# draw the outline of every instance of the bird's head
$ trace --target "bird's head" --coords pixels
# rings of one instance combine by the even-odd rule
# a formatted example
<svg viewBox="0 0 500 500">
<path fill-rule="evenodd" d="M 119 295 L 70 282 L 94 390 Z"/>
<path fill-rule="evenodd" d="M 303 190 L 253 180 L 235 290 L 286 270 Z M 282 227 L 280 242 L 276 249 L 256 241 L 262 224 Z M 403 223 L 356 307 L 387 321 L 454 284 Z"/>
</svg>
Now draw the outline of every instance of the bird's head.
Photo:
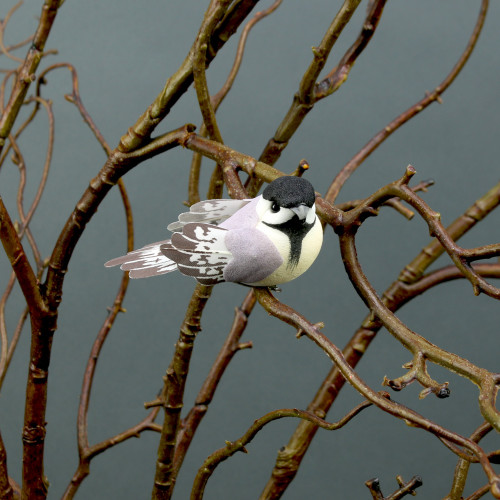
<svg viewBox="0 0 500 500">
<path fill-rule="evenodd" d="M 310 182 L 303 178 L 292 176 L 283 176 L 271 182 L 264 190 L 260 201 L 257 210 L 262 221 L 268 225 L 274 226 L 287 223 L 296 216 L 298 224 L 312 224 L 315 220 L 315 192 Z"/>
</svg>

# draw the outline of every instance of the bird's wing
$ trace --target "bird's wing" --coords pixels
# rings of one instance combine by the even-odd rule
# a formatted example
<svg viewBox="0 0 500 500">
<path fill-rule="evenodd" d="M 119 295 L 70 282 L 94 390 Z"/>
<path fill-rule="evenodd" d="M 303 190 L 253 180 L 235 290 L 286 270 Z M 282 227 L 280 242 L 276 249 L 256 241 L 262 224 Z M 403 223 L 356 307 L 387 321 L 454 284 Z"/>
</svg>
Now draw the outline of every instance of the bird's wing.
<svg viewBox="0 0 500 500">
<path fill-rule="evenodd" d="M 200 284 L 211 285 L 224 281 L 223 271 L 232 258 L 232 253 L 226 248 L 225 239 L 228 231 L 215 225 L 200 223 L 187 223 L 182 228 L 182 233 L 177 232 L 172 235 L 172 240 L 160 246 L 161 252 L 170 260 L 175 262 L 180 272 L 186 275 L 194 277 Z"/>
<path fill-rule="evenodd" d="M 189 223 L 201 223 L 218 224 L 227 219 L 240 209 L 251 201 L 251 199 L 238 200 L 228 199 L 213 199 L 199 202 L 191 206 L 189 212 L 181 213 L 178 217 L 178 221 L 172 223 L 167 226 L 170 231 L 181 231 L 184 226 Z"/>
<path fill-rule="evenodd" d="M 177 270 L 177 264 L 165 256 L 159 248 L 163 245 L 169 244 L 170 240 L 166 240 L 147 245 L 141 248 L 128 253 L 123 256 L 115 258 L 105 263 L 105 267 L 111 267 L 119 265 L 122 270 L 129 271 L 130 278 L 144 278 L 168 273 Z"/>
</svg>

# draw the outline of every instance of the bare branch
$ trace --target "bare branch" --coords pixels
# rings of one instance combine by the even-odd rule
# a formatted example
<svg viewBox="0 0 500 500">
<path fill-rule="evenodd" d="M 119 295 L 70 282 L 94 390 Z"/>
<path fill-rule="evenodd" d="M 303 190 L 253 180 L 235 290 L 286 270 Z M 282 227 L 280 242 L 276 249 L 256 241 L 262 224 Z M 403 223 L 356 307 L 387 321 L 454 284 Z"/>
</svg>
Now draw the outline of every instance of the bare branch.
<svg viewBox="0 0 500 500">
<path fill-rule="evenodd" d="M 326 193 L 324 198 L 330 203 L 334 203 L 343 185 L 352 174 L 372 152 L 394 132 L 408 121 L 434 102 L 440 102 L 441 96 L 454 81 L 468 60 L 476 44 L 483 27 L 487 12 L 489 0 L 482 0 L 479 14 L 475 26 L 464 51 L 455 65 L 443 81 L 431 92 L 397 117 L 376 134 L 338 173 Z"/>
<path fill-rule="evenodd" d="M 158 450 L 158 454 L 152 499 L 167 499 L 171 497 L 175 484 L 176 472 L 172 467 L 176 445 L 180 428 L 180 414 L 183 404 L 184 390 L 196 334 L 201 330 L 201 316 L 206 303 L 211 295 L 212 287 L 198 284 L 195 289 L 187 309 L 184 321 L 181 327 L 173 358 L 164 378 L 164 418 Z"/>
<path fill-rule="evenodd" d="M 341 419 L 337 422 L 329 423 L 315 415 L 307 411 L 295 409 L 282 409 L 273 411 L 256 420 L 241 438 L 233 442 L 226 442 L 226 446 L 217 450 L 208 457 L 196 475 L 193 485 L 191 495 L 191 500 L 198 500 L 202 498 L 206 484 L 208 480 L 218 465 L 238 451 L 246 452 L 245 446 L 249 443 L 264 426 L 277 419 L 294 417 L 309 421 L 322 428 L 328 430 L 336 430 L 344 426 L 363 410 L 372 404 L 365 401 L 356 407 Z M 383 397 L 388 397 L 388 393 L 381 393 Z"/>
<path fill-rule="evenodd" d="M 0 155 L 6 140 L 10 132 L 24 100 L 30 85 L 35 79 L 35 73 L 43 56 L 43 51 L 57 13 L 60 4 L 60 0 L 45 0 L 42 10 L 39 24 L 30 48 L 27 54 L 23 65 L 18 73 L 16 84 L 6 107 L 0 119 Z"/>
</svg>

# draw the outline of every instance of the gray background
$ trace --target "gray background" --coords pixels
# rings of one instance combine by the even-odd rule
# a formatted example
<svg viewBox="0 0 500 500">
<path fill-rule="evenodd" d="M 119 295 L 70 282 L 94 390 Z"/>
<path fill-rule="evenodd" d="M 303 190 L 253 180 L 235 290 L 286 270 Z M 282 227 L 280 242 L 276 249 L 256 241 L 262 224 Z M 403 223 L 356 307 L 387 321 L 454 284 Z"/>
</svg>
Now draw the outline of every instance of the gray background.
<svg viewBox="0 0 500 500">
<path fill-rule="evenodd" d="M 340 167 L 378 130 L 440 82 L 462 52 L 477 17 L 480 1 L 401 0 L 388 3 L 377 33 L 339 92 L 316 105 L 276 166 L 289 173 L 303 157 L 312 165 L 307 177 L 322 194 Z M 47 46 L 60 52 L 43 62 L 69 61 L 77 67 L 83 102 L 112 147 L 145 109 L 186 56 L 208 1 L 67 0 L 59 13 Z M 499 76 L 498 2 L 492 2 L 486 25 L 471 61 L 443 98 L 444 105 L 434 104 L 390 138 L 347 183 L 338 201 L 364 197 L 400 176 L 409 162 L 417 168 L 417 181 L 432 177 L 437 183 L 424 197 L 448 224 L 498 180 Z M 103 269 L 103 262 L 125 251 L 123 212 L 116 188 L 105 200 L 76 248 L 65 284 L 58 331 L 54 339 L 47 415 L 46 472 L 50 481 L 49 498 L 60 498 L 77 465 L 75 421 L 81 380 L 89 350 L 116 292 L 121 273 L 115 269 Z M 187 456 L 176 489 L 176 498 L 187 498 L 195 471 L 211 451 L 240 436 L 255 419 L 275 408 L 306 406 L 331 364 L 308 339 L 296 340 L 293 331 L 256 308 L 244 338 L 254 342 L 254 349 L 240 352 L 230 365 Z M 101 354 L 88 418 L 91 444 L 132 426 L 145 416 L 142 402 L 154 399 L 169 361 L 193 282 L 180 275 L 131 282 L 125 303 L 128 313 L 120 316 Z M 319 431 L 286 498 L 370 498 L 363 481 L 378 475 L 386 496 L 396 488 L 395 474 L 423 476 L 422 498 L 441 498 L 448 492 L 456 458 L 434 438 L 371 408 L 339 432 Z M 233 90 L 220 109 L 218 120 L 225 143 L 238 150 L 257 157 L 284 115 L 311 56 L 311 46 L 317 45 L 341 2 L 287 0 L 275 14 L 258 25 L 251 34 L 243 66 Z M 74 108 L 62 98 L 71 89 L 68 73 L 62 70 L 51 74 L 44 95 L 53 99 L 56 116 L 56 146 L 50 181 L 32 228 L 47 256 L 68 215 L 105 158 Z M 442 285 L 398 312 L 407 325 L 433 342 L 491 370 L 498 371 L 498 326 L 497 303 L 486 297 L 473 297 L 470 284 L 464 282 Z M 285 286 L 279 298 L 313 321 L 324 321 L 326 334 L 342 348 L 367 312 L 344 273 L 335 236 L 328 230 L 320 258 L 306 275 Z M 191 154 L 180 148 L 135 168 L 125 179 L 134 210 L 137 246 L 166 237 L 166 225 L 183 209 Z M 370 280 L 381 293 L 428 240 L 427 226 L 417 217 L 410 222 L 388 209 L 364 225 L 358 238 L 360 259 Z M 96 458 L 77 498 L 149 498 L 159 435 L 146 433 Z M 221 465 L 207 485 L 206 498 L 256 499 L 268 477 L 279 448 L 285 444 L 298 421 L 280 421 L 265 428 L 248 447 L 249 454 L 239 454 Z M 234 308 L 248 291 L 235 285 L 216 286 L 203 318 L 203 331 L 197 339 L 184 403 L 189 408 L 232 322 Z M 467 436 L 481 422 L 476 403 L 477 390 L 469 383 L 433 366 L 429 370 L 439 381 L 450 380 L 452 398 L 419 400 L 416 385 L 396 395 L 397 400 Z M 20 481 L 21 432 L 29 337 L 25 331 L 2 392 L 0 422 L 12 476 Z M 384 375 L 398 377 L 410 355 L 383 330 L 359 366 L 359 374 L 377 390 Z M 31 177 L 26 198 L 34 193 L 45 152 L 45 117 L 21 141 Z M 15 16 L 7 32 L 8 44 L 33 32 L 42 1 L 28 0 Z M 188 122 L 201 122 L 192 88 L 157 131 L 167 131 Z M 209 88 L 217 92 L 231 64 L 236 38 L 226 46 L 208 72 Z M 499 215 L 495 213 L 463 240 L 468 246 L 498 242 Z M 359 33 L 366 5 L 362 5 L 337 45 L 326 67 L 331 68 Z M 8 207 L 14 210 L 17 168 L 9 165 L 2 170 L 1 193 Z M 361 400 L 360 396 L 347 386 L 327 419 L 336 420 Z M 8 326 L 12 332 L 22 306 L 18 292 L 10 303 Z M 477 465 L 471 474 L 469 493 L 486 482 Z M 9 274 L 7 259 L 0 258 L 2 284 Z M 1 2 L 0 16 L 4 17 L 12 2 Z M 204 180 L 213 166 L 204 162 Z M 484 442 L 498 449 L 494 436 Z"/>
</svg>

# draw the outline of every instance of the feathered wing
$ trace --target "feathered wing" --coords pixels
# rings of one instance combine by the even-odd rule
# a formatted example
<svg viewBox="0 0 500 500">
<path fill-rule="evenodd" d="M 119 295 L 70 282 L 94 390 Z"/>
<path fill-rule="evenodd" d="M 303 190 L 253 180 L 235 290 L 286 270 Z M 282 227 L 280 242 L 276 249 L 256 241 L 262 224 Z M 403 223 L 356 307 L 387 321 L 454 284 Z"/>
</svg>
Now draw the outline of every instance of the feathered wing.
<svg viewBox="0 0 500 500">
<path fill-rule="evenodd" d="M 225 243 L 226 229 L 214 225 L 202 223 L 186 223 L 182 229 L 182 233 L 174 233 L 171 241 L 161 245 L 160 249 L 164 256 L 175 262 L 180 272 L 186 275 L 194 277 L 199 283 L 206 285 L 213 285 L 224 281 L 224 269 L 231 260 L 232 256 Z"/>
<path fill-rule="evenodd" d="M 217 225 L 229 218 L 240 209 L 251 201 L 251 199 L 238 200 L 228 199 L 213 199 L 199 202 L 191 206 L 189 212 L 181 213 L 178 217 L 178 221 L 172 223 L 167 226 L 170 231 L 180 231 L 187 223 L 205 223 Z"/>
<path fill-rule="evenodd" d="M 179 214 L 178 221 L 169 224 L 168 229 L 174 232 L 172 240 L 166 240 L 144 246 L 125 255 L 111 260 L 105 263 L 106 268 L 119 265 L 122 270 L 129 271 L 130 278 L 144 278 L 168 273 L 178 269 L 184 274 L 195 277 L 200 283 L 209 285 L 224 281 L 223 270 L 232 257 L 224 243 L 224 239 L 226 230 L 215 225 L 228 219 L 252 200 L 248 199 L 243 200 L 218 199 L 202 201 L 191 206 L 189 212 Z"/>
<path fill-rule="evenodd" d="M 141 248 L 128 253 L 125 255 L 111 260 L 103 264 L 107 267 L 111 267 L 119 265 L 122 270 L 129 271 L 130 278 L 144 278 L 168 273 L 177 270 L 177 264 L 169 259 L 161 252 L 160 247 L 171 242 L 168 240 L 147 245 Z"/>
</svg>

